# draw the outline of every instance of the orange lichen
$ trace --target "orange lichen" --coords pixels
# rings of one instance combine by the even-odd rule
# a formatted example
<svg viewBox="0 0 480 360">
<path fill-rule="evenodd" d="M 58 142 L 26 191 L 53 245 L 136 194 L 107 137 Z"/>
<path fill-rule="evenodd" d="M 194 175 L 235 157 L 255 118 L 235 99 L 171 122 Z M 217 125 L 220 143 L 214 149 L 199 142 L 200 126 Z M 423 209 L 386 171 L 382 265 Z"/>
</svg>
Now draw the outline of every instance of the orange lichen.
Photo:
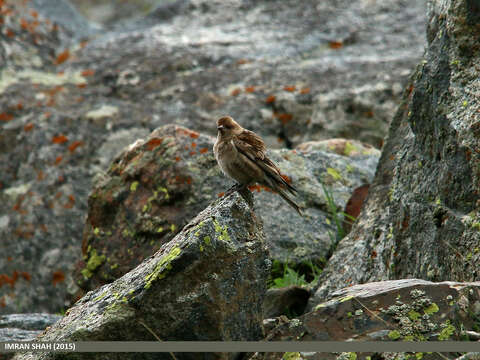
<svg viewBox="0 0 480 360">
<path fill-rule="evenodd" d="M 87 69 L 83 71 L 82 70 L 81 74 L 84 78 L 85 77 L 93 76 L 95 72 L 95 70 L 91 69 Z"/>
<path fill-rule="evenodd" d="M 194 142 L 192 142 L 191 145 L 192 148 L 194 148 L 198 145 Z"/>
<path fill-rule="evenodd" d="M 288 86 L 284 86 L 283 90 L 290 92 L 294 92 L 296 90 L 296 86 L 294 85 L 286 85 Z"/>
<path fill-rule="evenodd" d="M 343 42 L 341 41 L 330 41 L 329 43 L 329 47 L 332 49 L 339 49 L 343 47 Z"/>
<path fill-rule="evenodd" d="M 241 89 L 239 88 L 235 88 L 235 89 L 231 91 L 230 95 L 232 96 L 236 96 L 240 94 L 241 93 Z"/>
<path fill-rule="evenodd" d="M 83 141 L 74 141 L 73 143 L 69 145 L 68 150 L 72 153 L 80 146 L 82 146 L 84 144 Z"/>
<path fill-rule="evenodd" d="M 256 92 L 255 91 L 255 87 L 253 86 L 247 86 L 249 87 L 245 87 L 245 92 L 250 93 Z"/>
<path fill-rule="evenodd" d="M 181 158 L 177 156 L 176 158 L 175 156 L 175 161 L 178 162 L 182 159 Z"/>
<path fill-rule="evenodd" d="M 23 271 L 19 274 L 27 281 L 30 281 L 31 280 L 31 276 L 30 273 Z"/>
<path fill-rule="evenodd" d="M 274 115 L 283 123 L 281 124 L 285 124 L 292 120 L 293 116 L 292 114 L 286 113 L 278 113 Z"/>
<path fill-rule="evenodd" d="M 22 110 L 24 106 L 22 106 L 24 105 L 20 102 L 16 104 L 16 109 L 20 111 L 21 110 Z"/>
<path fill-rule="evenodd" d="M 17 201 L 15 205 L 14 205 L 12 209 L 17 212 L 23 215 L 27 214 L 27 211 L 21 208 L 22 203 L 25 197 L 26 196 L 23 195 L 19 196 Z"/>
<path fill-rule="evenodd" d="M 15 35 L 16 34 L 12 31 L 14 30 L 8 29 L 6 31 L 6 36 L 9 37 L 14 37 Z"/>
<path fill-rule="evenodd" d="M 40 181 L 44 179 L 45 177 L 45 176 L 42 170 L 38 170 L 37 173 L 37 180 Z"/>
<path fill-rule="evenodd" d="M 195 139 L 199 137 L 199 133 L 188 129 L 182 128 L 177 128 L 177 133 L 180 135 L 186 135 L 193 139 Z"/>
<path fill-rule="evenodd" d="M 68 49 L 57 55 L 57 56 L 54 62 L 55 65 L 58 65 L 63 63 L 69 59 L 70 55 L 70 53 Z"/>
<path fill-rule="evenodd" d="M 86 87 L 86 83 L 81 83 L 76 85 L 78 86 L 76 87 L 81 88 L 85 88 Z"/>
<path fill-rule="evenodd" d="M 151 151 L 162 144 L 163 140 L 162 138 L 153 138 L 149 140 L 146 145 L 148 151 Z"/>
<path fill-rule="evenodd" d="M 63 158 L 62 156 L 58 156 L 55 160 L 54 164 L 57 165 L 59 165 L 61 162 Z"/>
<path fill-rule="evenodd" d="M 199 152 L 202 154 L 204 154 L 208 152 L 208 148 L 202 148 L 198 150 L 200 151 Z"/>
<path fill-rule="evenodd" d="M 69 209 L 73 208 L 73 207 L 75 203 L 75 197 L 73 195 L 69 195 L 68 197 L 68 201 L 65 205 L 64 203 L 64 208 Z"/>
<path fill-rule="evenodd" d="M 30 131 L 34 128 L 34 124 L 32 123 L 27 123 L 23 128 L 25 132 L 29 132 Z"/>
<path fill-rule="evenodd" d="M 224 196 L 225 194 L 225 192 L 221 192 L 216 195 L 219 197 L 219 198 Z"/>
<path fill-rule="evenodd" d="M 274 102 L 276 98 L 275 97 L 274 95 L 271 95 L 267 97 L 265 101 L 267 104 L 272 103 Z"/>
<path fill-rule="evenodd" d="M 253 60 L 245 59 L 241 59 L 237 60 L 236 64 L 239 65 L 248 64 L 246 63 L 251 63 L 252 61 Z"/>
<path fill-rule="evenodd" d="M 38 12 L 34 10 L 32 10 L 31 9 L 30 14 L 33 18 L 37 18 L 38 16 Z"/>
<path fill-rule="evenodd" d="M 4 285 L 8 284 L 12 288 L 13 288 L 18 278 L 18 273 L 15 269 L 12 274 L 12 276 L 10 276 L 6 274 L 0 274 L 0 288 Z"/>
<path fill-rule="evenodd" d="M 6 113 L 0 113 L 0 121 L 4 121 L 7 122 L 13 119 L 14 118 L 12 114 Z"/>
<path fill-rule="evenodd" d="M 44 93 L 50 96 L 54 96 L 58 93 L 64 90 L 64 87 L 60 85 L 53 87 L 44 91 Z"/>
<path fill-rule="evenodd" d="M 58 271 L 53 272 L 52 278 L 52 282 L 55 287 L 56 285 L 56 284 L 64 281 L 65 280 L 65 276 L 63 272 L 60 270 L 56 270 Z"/>
<path fill-rule="evenodd" d="M 368 117 L 369 118 L 373 118 L 374 114 L 375 113 L 371 110 L 366 111 L 364 112 L 364 116 Z"/>
<path fill-rule="evenodd" d="M 195 155 L 196 153 L 196 151 L 190 151 L 189 154 L 191 156 Z"/>
<path fill-rule="evenodd" d="M 254 185 L 247 186 L 249 187 L 247 188 L 251 191 L 255 191 L 260 192 L 261 190 L 261 189 L 260 185 L 256 184 Z"/>
<path fill-rule="evenodd" d="M 52 141 L 52 143 L 57 144 L 62 144 L 68 142 L 68 138 L 64 135 L 60 134 L 61 135 L 53 136 Z"/>
<path fill-rule="evenodd" d="M 300 91 L 299 90 L 300 94 L 306 94 L 310 93 L 310 88 L 308 87 L 304 88 L 303 87 Z"/>
</svg>

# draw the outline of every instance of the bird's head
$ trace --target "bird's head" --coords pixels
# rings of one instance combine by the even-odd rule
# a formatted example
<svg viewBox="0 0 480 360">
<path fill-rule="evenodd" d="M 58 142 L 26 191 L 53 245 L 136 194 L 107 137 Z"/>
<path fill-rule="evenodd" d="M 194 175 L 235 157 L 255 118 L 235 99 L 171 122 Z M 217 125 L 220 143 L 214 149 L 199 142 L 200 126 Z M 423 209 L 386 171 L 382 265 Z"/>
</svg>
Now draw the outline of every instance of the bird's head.
<svg viewBox="0 0 480 360">
<path fill-rule="evenodd" d="M 217 128 L 220 135 L 227 138 L 236 135 L 240 134 L 243 130 L 243 128 L 229 116 L 225 116 L 217 120 Z"/>
</svg>

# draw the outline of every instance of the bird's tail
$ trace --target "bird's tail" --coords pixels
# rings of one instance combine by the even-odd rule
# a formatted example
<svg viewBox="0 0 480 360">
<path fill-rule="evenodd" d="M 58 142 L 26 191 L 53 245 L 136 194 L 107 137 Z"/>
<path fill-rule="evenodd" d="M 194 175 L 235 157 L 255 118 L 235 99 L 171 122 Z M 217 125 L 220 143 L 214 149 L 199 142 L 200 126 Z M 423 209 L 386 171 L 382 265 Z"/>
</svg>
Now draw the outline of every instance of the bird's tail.
<svg viewBox="0 0 480 360">
<path fill-rule="evenodd" d="M 276 188 L 278 189 L 275 189 L 278 193 L 290 206 L 296 210 L 299 215 L 303 217 L 303 215 L 301 211 L 301 209 L 294 201 L 290 199 L 282 189 Z"/>
</svg>

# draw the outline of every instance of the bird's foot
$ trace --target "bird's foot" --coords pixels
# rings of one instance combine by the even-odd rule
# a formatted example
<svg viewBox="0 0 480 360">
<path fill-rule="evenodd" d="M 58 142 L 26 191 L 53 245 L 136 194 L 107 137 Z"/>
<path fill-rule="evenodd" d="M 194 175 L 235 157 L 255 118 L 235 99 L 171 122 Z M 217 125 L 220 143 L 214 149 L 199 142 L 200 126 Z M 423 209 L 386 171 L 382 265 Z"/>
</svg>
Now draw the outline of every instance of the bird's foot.
<svg viewBox="0 0 480 360">
<path fill-rule="evenodd" d="M 241 191 L 244 186 L 240 184 L 239 185 L 238 183 L 234 185 L 229 189 L 225 192 L 225 196 L 227 196 L 231 194 L 236 191 Z"/>
</svg>

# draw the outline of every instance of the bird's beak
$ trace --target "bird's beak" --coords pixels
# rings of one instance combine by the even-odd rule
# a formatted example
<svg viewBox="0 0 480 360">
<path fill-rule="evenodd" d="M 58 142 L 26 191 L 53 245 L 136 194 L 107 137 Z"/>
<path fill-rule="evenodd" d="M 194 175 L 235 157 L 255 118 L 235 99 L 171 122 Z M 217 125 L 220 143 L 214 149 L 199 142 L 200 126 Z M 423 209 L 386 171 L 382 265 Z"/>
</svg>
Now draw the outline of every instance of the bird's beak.
<svg viewBox="0 0 480 360">
<path fill-rule="evenodd" d="M 222 125 L 218 126 L 217 127 L 218 130 L 221 130 L 225 127 Z"/>
</svg>

